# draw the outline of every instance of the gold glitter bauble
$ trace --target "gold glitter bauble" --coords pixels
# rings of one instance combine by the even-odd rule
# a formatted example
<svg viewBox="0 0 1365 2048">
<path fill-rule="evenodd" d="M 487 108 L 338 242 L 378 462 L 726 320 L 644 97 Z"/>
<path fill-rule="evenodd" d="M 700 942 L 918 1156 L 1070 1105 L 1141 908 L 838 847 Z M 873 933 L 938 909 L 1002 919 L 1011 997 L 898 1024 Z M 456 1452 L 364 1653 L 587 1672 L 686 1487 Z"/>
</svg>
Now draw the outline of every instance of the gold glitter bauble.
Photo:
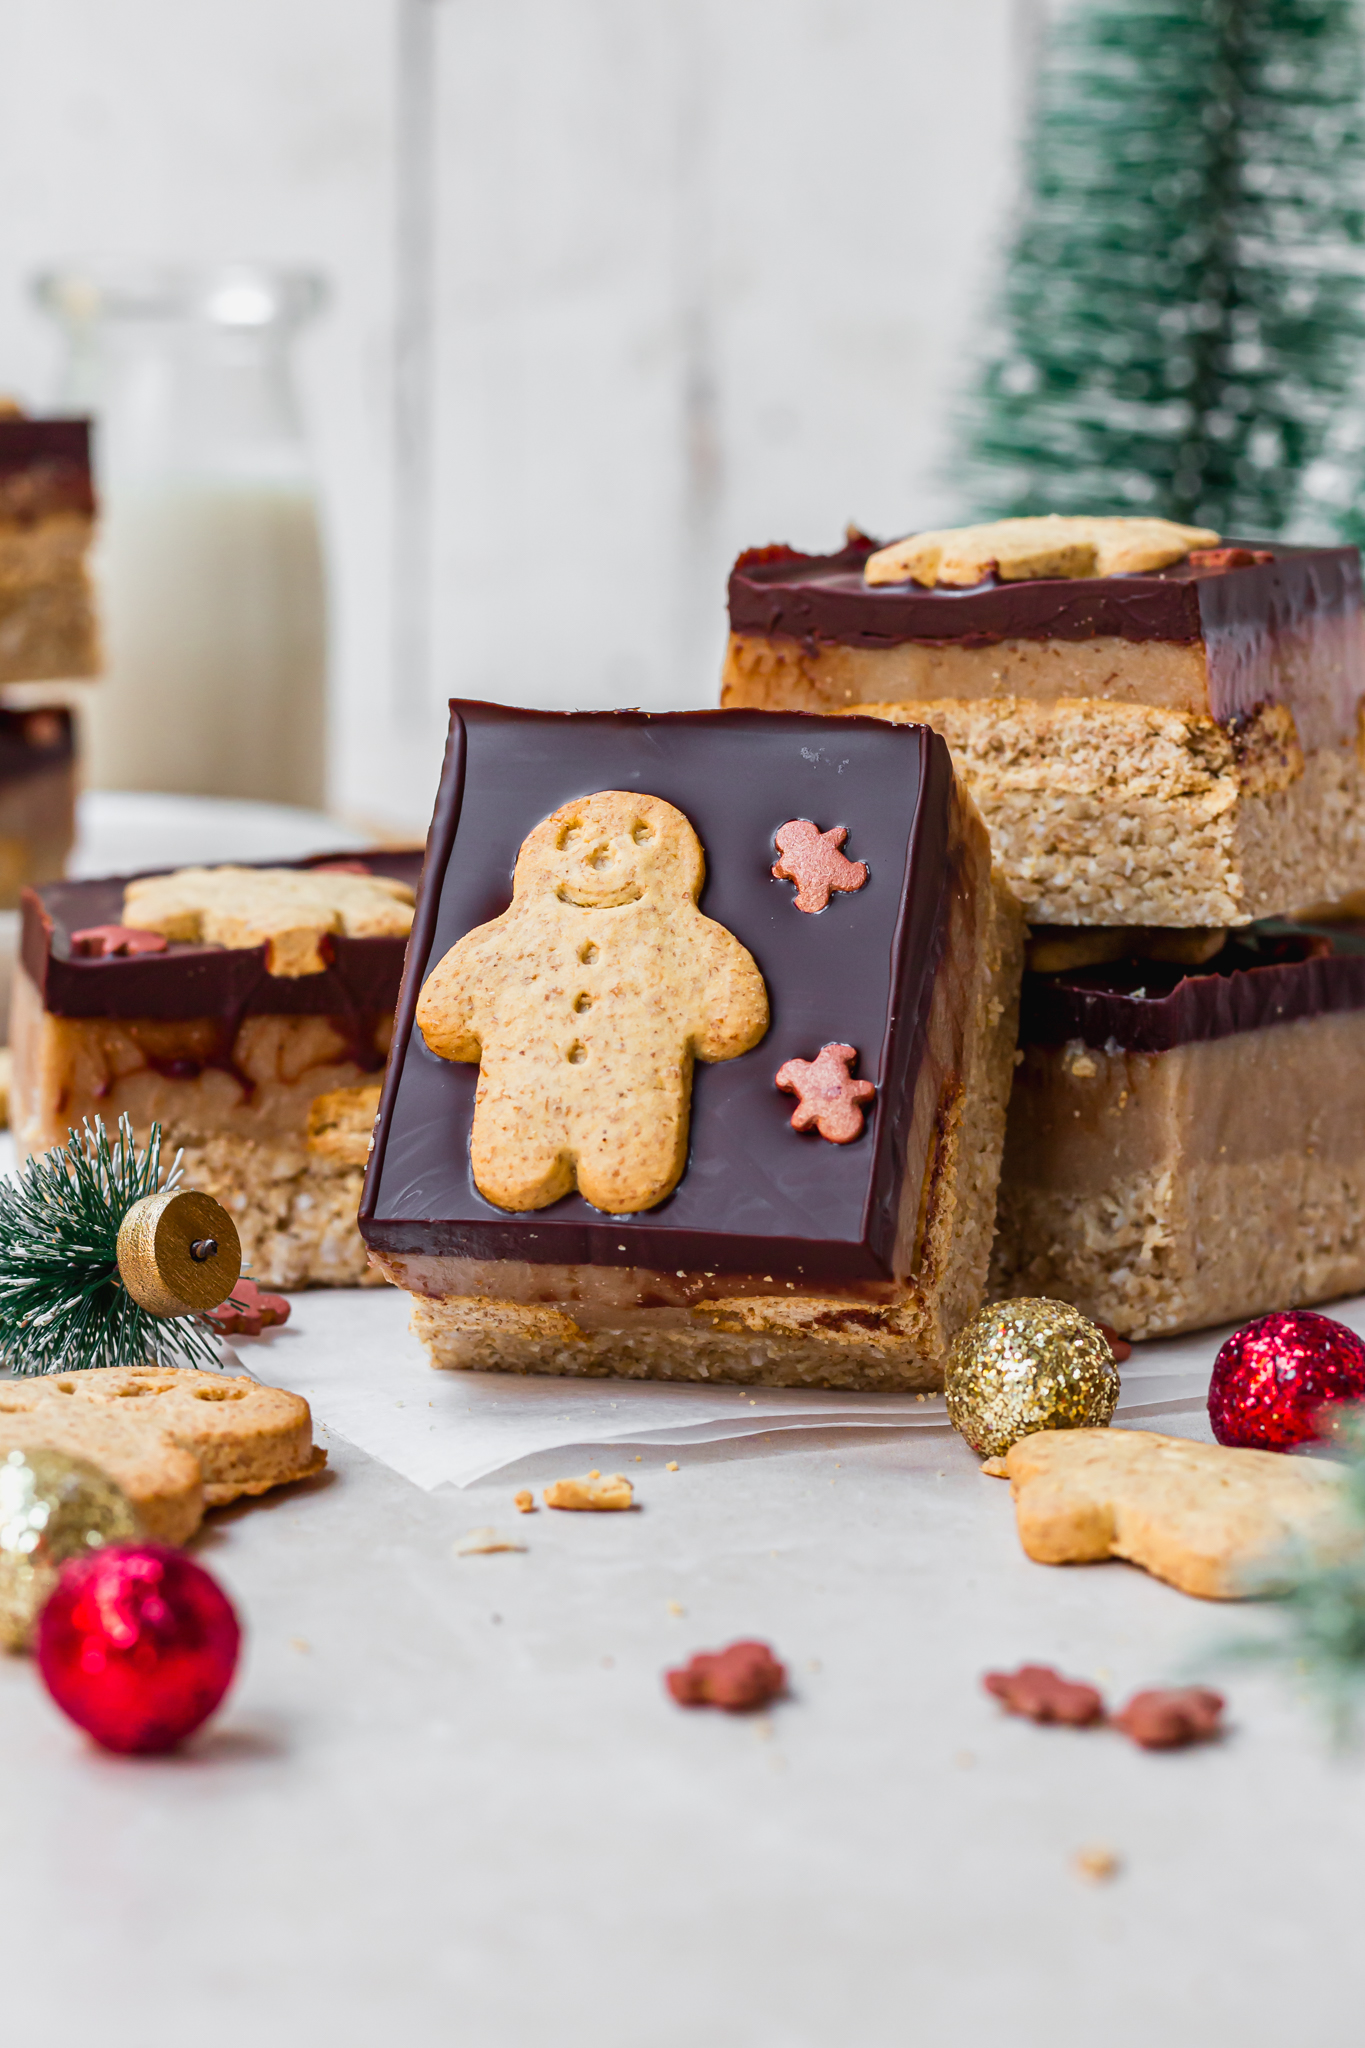
<svg viewBox="0 0 1365 2048">
<path fill-rule="evenodd" d="M 27 1648 L 39 1613 L 53 1589 L 62 1563 L 110 1543 L 138 1542 L 143 1534 L 137 1514 L 119 1487 L 89 1462 L 52 1449 L 13 1450 L 0 1459 L 0 1643 L 11 1649 Z"/>
<path fill-rule="evenodd" d="M 1119 1396 L 1120 1378 L 1108 1340 L 1093 1322 L 1069 1305 L 1049 1298 L 1004 1301 L 981 1310 L 959 1334 L 949 1352 L 945 1389 L 948 1416 L 955 1427 L 981 1456 L 1002 1456 L 1019 1439 L 1042 1430 L 1106 1426 L 1111 1421 Z"/>
</svg>

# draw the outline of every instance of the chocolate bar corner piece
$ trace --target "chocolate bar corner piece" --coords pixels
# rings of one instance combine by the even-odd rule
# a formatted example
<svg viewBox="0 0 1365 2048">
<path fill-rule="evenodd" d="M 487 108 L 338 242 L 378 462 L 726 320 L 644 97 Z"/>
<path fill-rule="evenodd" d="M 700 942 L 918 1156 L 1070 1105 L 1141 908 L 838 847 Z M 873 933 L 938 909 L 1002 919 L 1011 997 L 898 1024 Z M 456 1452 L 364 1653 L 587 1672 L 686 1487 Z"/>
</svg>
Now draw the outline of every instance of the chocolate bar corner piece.
<svg viewBox="0 0 1365 2048">
<path fill-rule="evenodd" d="M 1069 925 L 1219 926 L 1244 924 L 1300 903 L 1338 899 L 1365 884 L 1365 771 L 1361 760 L 1365 649 L 1358 550 L 1235 543 L 1198 548 L 1161 568 L 1106 575 L 1045 573 L 1010 582 L 989 571 L 973 587 L 867 582 L 864 568 L 877 545 L 863 538 L 827 557 L 771 547 L 741 556 L 729 580 L 730 629 L 722 703 L 772 710 L 850 711 L 930 724 L 948 739 L 957 769 L 986 818 L 998 862 L 1032 921 Z"/>
<path fill-rule="evenodd" d="M 99 1116 L 111 1130 L 126 1111 L 141 1143 L 159 1121 L 167 1160 L 180 1149 L 186 1182 L 218 1198 L 234 1216 L 253 1279 L 273 1288 L 375 1282 L 355 1220 L 401 976 L 410 903 L 422 856 L 386 850 L 255 868 L 181 870 L 152 890 L 146 876 L 60 882 L 25 891 L 12 1016 L 13 1080 L 10 1115 L 21 1157 L 64 1143 L 69 1128 Z M 315 933 L 316 971 L 296 972 L 300 944 L 278 946 L 272 972 L 271 911 L 279 878 L 307 877 L 340 870 L 321 908 L 332 928 Z M 351 931 L 340 914 L 363 874 L 382 879 L 368 918 L 385 930 Z M 209 932 L 188 932 L 198 901 L 212 914 Z M 303 920 L 278 913 L 272 920 L 298 943 Z M 140 914 L 171 932 L 137 923 Z"/>
<path fill-rule="evenodd" d="M 1126 958 L 1025 975 L 1020 1026 L 1021 1059 L 1011 1096 L 991 1278 L 992 1296 L 1052 1295 L 1072 1302 L 1129 1338 L 1161 1336 L 1245 1319 L 1287 1305 L 1324 1301 L 1365 1289 L 1365 927 L 1346 923 L 1305 931 L 1278 919 L 1229 935 L 1220 951 L 1193 965 L 1169 958 L 1171 934 L 1146 934 Z"/>
<path fill-rule="evenodd" d="M 0 684 L 93 677 L 100 672 L 102 660 L 93 591 L 87 561 L 96 512 L 90 457 L 90 428 L 87 420 L 0 415 Z"/>
<path fill-rule="evenodd" d="M 384 1274 L 415 1296 L 414 1321 L 436 1365 L 517 1372 L 889 1389 L 938 1386 L 947 1342 L 981 1299 L 991 1232 L 1022 955 L 1019 907 L 992 876 L 986 834 L 936 735 L 879 721 L 741 712 L 554 714 L 456 702 L 361 1214 L 361 1231 Z"/>
</svg>

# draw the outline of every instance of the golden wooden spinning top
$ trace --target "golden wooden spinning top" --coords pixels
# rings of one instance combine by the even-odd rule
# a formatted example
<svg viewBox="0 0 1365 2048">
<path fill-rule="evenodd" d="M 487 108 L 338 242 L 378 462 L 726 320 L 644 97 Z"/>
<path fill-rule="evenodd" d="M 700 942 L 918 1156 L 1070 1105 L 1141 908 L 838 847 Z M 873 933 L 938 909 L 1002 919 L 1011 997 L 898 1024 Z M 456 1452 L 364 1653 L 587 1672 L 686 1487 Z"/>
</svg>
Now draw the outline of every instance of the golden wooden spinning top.
<svg viewBox="0 0 1365 2048">
<path fill-rule="evenodd" d="M 157 1317 L 175 1317 L 206 1312 L 229 1297 L 241 1273 L 242 1259 L 239 1235 L 230 1214 L 206 1193 L 176 1188 L 141 1198 L 129 1209 L 117 1232 L 117 1265 L 122 1284 L 139 1305 Z"/>
</svg>

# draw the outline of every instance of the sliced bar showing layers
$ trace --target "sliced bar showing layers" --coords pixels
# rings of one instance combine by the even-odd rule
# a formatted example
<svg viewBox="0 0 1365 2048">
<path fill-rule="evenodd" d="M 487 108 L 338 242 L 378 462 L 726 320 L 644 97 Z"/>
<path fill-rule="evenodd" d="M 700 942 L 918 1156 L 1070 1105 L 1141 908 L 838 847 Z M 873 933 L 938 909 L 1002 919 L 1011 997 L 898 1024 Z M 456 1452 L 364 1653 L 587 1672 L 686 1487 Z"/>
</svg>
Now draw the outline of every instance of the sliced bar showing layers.
<svg viewBox="0 0 1365 2048">
<path fill-rule="evenodd" d="M 1060 924 L 1234 925 L 1365 887 L 1365 777 L 1360 750 L 1365 658 L 1359 555 L 1355 549 L 1196 545 L 1217 535 L 1193 535 L 1170 550 L 1129 548 L 1130 561 L 1166 556 L 1165 566 L 1087 574 L 1085 551 L 1040 548 L 1011 562 L 960 548 L 966 567 L 947 568 L 948 546 L 915 554 L 910 542 L 882 551 L 861 535 L 828 557 L 769 547 L 741 555 L 729 580 L 730 634 L 722 702 L 772 710 L 867 711 L 894 721 L 927 722 L 947 738 L 958 770 L 988 823 L 996 858 L 1031 919 Z M 1163 527 L 1163 521 L 1003 521 L 1011 529 Z"/>
<path fill-rule="evenodd" d="M 0 401 L 0 687 L 93 677 L 101 661 L 88 557 L 94 531 L 95 507 L 87 421 L 70 419 L 31 419 Z M 72 714 L 68 707 L 41 702 L 49 693 L 29 687 L 0 709 L 0 910 L 16 907 L 24 886 L 61 876 L 74 839 L 76 775 Z M 12 947 L 7 946 L 3 977 L 7 984 Z"/>
<path fill-rule="evenodd" d="M 1069 943 L 1097 964 L 1025 974 L 1020 1033 L 1022 1056 L 1011 1100 L 991 1282 L 992 1295 L 1048 1295 L 1065 1299 L 1132 1338 L 1176 1333 L 1365 1289 L 1365 926 L 1299 930 L 1279 920 L 1239 934 L 1208 934 L 1211 956 L 1190 967 L 1173 960 L 1180 934 L 1135 935 L 1126 959 L 1103 958 L 1108 933 L 1076 934 Z M 1067 940 L 1054 933 L 1034 945 L 1042 959 L 1059 963 Z"/>
<path fill-rule="evenodd" d="M 938 1386 L 946 1345 L 983 1294 L 1013 1048 L 1023 929 L 1016 903 L 992 877 L 986 834 L 936 735 L 883 722 L 737 713 L 557 715 L 456 705 L 360 1221 L 383 1272 L 415 1295 L 414 1324 L 436 1364 L 520 1372 L 870 1388 Z"/>
<path fill-rule="evenodd" d="M 372 1278 L 355 1219 L 397 996 L 421 855 L 396 852 L 322 858 L 287 867 L 188 869 L 165 875 L 60 883 L 24 893 L 22 953 L 11 1020 L 14 1069 L 11 1117 L 22 1157 L 64 1143 L 69 1128 L 100 1115 L 111 1129 L 126 1111 L 141 1142 L 159 1120 L 168 1154 L 183 1147 L 186 1181 L 224 1203 L 235 1217 L 253 1279 L 270 1286 L 352 1285 Z"/>
<path fill-rule="evenodd" d="M 34 419 L 8 411 L 0 412 L 0 684 L 92 677 L 100 671 L 100 649 L 86 556 L 94 533 L 95 501 L 91 474 L 88 421 L 76 419 Z"/>
</svg>

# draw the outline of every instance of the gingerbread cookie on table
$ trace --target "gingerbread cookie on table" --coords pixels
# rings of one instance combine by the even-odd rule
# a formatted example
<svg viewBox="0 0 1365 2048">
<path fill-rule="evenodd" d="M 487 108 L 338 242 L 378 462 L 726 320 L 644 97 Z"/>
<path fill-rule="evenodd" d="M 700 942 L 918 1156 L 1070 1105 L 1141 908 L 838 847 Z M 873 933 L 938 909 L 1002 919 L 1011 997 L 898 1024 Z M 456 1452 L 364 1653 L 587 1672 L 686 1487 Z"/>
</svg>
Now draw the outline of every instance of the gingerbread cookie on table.
<svg viewBox="0 0 1365 2048">
<path fill-rule="evenodd" d="M 414 1295 L 414 1324 L 437 1364 L 517 1371 L 872 1387 L 937 1386 L 947 1341 L 981 1298 L 1009 1077 L 1023 929 L 1016 904 L 992 877 L 986 835 L 933 735 L 880 722 L 746 714 L 544 714 L 457 703 L 361 1211 L 361 1228 L 379 1270 Z M 792 1113 L 791 1084 L 819 1114 Z"/>
</svg>

